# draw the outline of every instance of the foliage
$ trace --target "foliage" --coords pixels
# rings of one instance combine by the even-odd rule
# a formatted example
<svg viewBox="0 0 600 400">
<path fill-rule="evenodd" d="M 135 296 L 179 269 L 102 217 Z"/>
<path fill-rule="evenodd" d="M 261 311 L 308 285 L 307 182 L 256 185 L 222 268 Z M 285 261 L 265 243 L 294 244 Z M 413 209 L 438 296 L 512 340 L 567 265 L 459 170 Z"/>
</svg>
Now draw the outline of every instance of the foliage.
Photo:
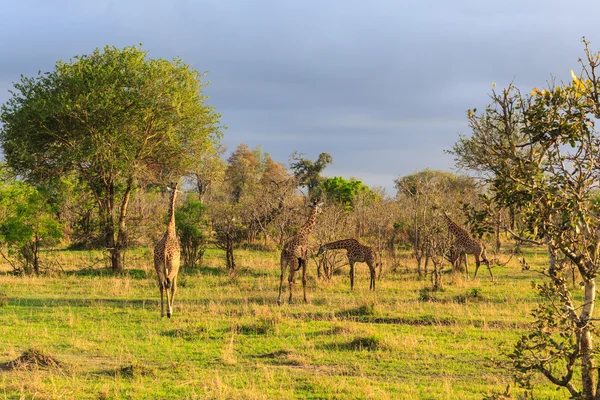
<svg viewBox="0 0 600 400">
<path fill-rule="evenodd" d="M 600 395 L 598 386 L 596 351 L 592 340 L 595 334 L 595 324 L 593 315 L 596 289 L 596 278 L 600 264 L 600 210 L 595 200 L 595 192 L 600 176 L 600 138 L 595 125 L 600 112 L 597 71 L 600 55 L 589 51 L 587 41 L 581 75 L 568 84 L 557 85 L 552 83 L 544 90 L 535 89 L 528 95 L 523 95 L 513 84 L 499 93 L 492 91 L 492 102 L 481 115 L 469 110 L 469 121 L 472 132 L 471 137 L 462 136 L 453 151 L 460 166 L 486 172 L 486 179 L 492 187 L 496 204 L 515 210 L 534 239 L 548 248 L 549 257 L 548 268 L 543 271 L 552 286 L 546 290 L 553 293 L 544 300 L 551 307 L 541 307 L 533 314 L 538 328 L 550 319 L 558 322 L 565 318 L 569 321 L 552 326 L 554 334 L 569 340 L 542 340 L 537 327 L 520 340 L 512 359 L 517 370 L 525 365 L 542 374 L 557 386 L 566 388 L 571 396 L 592 399 Z M 563 270 L 568 266 L 577 270 L 582 279 L 583 299 L 577 299 L 562 278 Z M 485 153 L 494 154 L 494 161 L 481 155 Z"/>
<path fill-rule="evenodd" d="M 212 227 L 214 234 L 214 242 L 217 247 L 225 251 L 226 267 L 230 274 L 234 276 L 236 272 L 236 267 L 234 249 L 238 246 L 247 238 L 248 230 L 241 217 L 242 211 L 242 206 L 238 204 L 223 202 L 222 203 L 213 205 L 210 210 Z"/>
<path fill-rule="evenodd" d="M 5 258 L 13 256 L 17 256 L 21 263 L 22 271 L 28 274 L 33 272 L 40 274 L 40 259 L 39 252 L 42 244 L 55 244 L 63 235 L 62 226 L 54 217 L 55 210 L 50 205 L 48 194 L 26 183 L 19 181 L 15 181 L 0 185 L 0 206 L 2 210 L 0 217 L 0 242 L 8 247 L 8 254 L 1 254 Z M 14 269 L 19 268 L 11 261 Z"/>
<path fill-rule="evenodd" d="M 175 216 L 177 233 L 180 239 L 183 260 L 186 267 L 191 268 L 201 263 L 208 244 L 208 240 L 209 236 L 208 231 L 209 222 L 205 205 L 189 197 L 185 200 L 184 204 L 176 209 Z"/>
<path fill-rule="evenodd" d="M 323 179 L 320 174 L 326 167 L 328 165 L 332 163 L 332 157 L 327 153 L 320 153 L 316 161 L 303 158 L 301 154 L 294 152 L 291 156 L 290 168 L 293 172 L 300 186 L 305 186 L 308 190 L 308 194 L 309 198 L 317 198 L 321 197 L 321 186 Z"/>
<path fill-rule="evenodd" d="M 101 214 L 106 248 L 110 250 L 113 269 L 122 272 L 121 251 L 126 245 L 126 221 L 128 202 L 137 182 L 150 180 L 165 181 L 168 176 L 178 177 L 189 170 L 195 158 L 201 155 L 219 139 L 219 115 L 203 102 L 207 99 L 202 93 L 203 84 L 198 73 L 180 60 L 148 59 L 146 51 L 136 47 L 118 48 L 107 46 L 103 50 L 97 49 L 88 55 L 78 56 L 68 62 L 58 61 L 53 71 L 33 78 L 23 77 L 11 92 L 12 96 L 2 107 L 0 119 L 3 123 L 0 138 L 7 162 L 22 176 L 30 181 L 41 182 L 74 171 L 93 194 L 97 207 Z"/>
<path fill-rule="evenodd" d="M 326 178 L 322 183 L 323 193 L 328 202 L 332 202 L 343 206 L 346 210 L 350 211 L 354 208 L 354 203 L 359 196 L 373 200 L 378 196 L 367 186 L 360 181 L 355 179 L 347 180 L 341 177 Z"/>
<path fill-rule="evenodd" d="M 418 264 L 418 275 L 426 274 L 429 261 L 434 263 L 434 272 L 439 275 L 442 260 L 449 252 L 447 229 L 444 229 L 445 224 L 441 219 L 441 210 L 444 211 L 457 213 L 459 205 L 472 202 L 476 195 L 476 188 L 472 178 L 456 175 L 448 172 L 431 170 L 427 169 L 395 180 L 397 191 L 396 199 L 400 205 L 402 226 L 411 245 L 413 254 Z"/>
</svg>

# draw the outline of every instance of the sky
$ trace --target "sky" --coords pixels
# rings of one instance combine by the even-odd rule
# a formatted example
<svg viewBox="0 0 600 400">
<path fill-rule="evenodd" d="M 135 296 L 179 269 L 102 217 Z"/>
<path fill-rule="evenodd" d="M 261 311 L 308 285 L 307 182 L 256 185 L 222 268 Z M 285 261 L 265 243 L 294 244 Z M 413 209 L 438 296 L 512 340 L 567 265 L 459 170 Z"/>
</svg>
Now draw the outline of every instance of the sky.
<svg viewBox="0 0 600 400">
<path fill-rule="evenodd" d="M 314 161 L 324 151 L 334 158 L 322 175 L 355 178 L 372 187 L 379 186 L 394 194 L 394 179 L 428 168 L 455 172 L 453 156 L 447 154 L 461 134 L 469 134 L 466 115 L 469 108 L 483 109 L 488 103 L 493 81 L 498 89 L 513 84 L 525 91 L 546 86 L 550 80 L 569 81 L 571 70 L 580 71 L 578 59 L 584 56 L 582 37 L 587 38 L 593 51 L 600 51 L 600 2 L 589 0 L 495 0 L 369 0 L 37 0 L 0 0 L 0 104 L 11 98 L 9 91 L 21 77 L 53 70 L 56 61 L 65 61 L 108 45 L 122 47 L 142 44 L 149 57 L 171 59 L 178 57 L 200 72 L 205 72 L 210 85 L 203 90 L 222 117 L 226 155 L 242 143 L 269 153 L 274 160 L 288 165 L 291 154 L 295 151 Z"/>
</svg>

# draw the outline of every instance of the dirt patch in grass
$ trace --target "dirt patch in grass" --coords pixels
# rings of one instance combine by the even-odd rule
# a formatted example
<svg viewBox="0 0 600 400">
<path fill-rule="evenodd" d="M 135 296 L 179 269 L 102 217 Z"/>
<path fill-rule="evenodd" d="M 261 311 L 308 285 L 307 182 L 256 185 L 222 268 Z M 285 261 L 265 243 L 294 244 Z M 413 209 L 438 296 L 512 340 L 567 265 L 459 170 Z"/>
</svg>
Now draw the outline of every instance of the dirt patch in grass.
<svg viewBox="0 0 600 400">
<path fill-rule="evenodd" d="M 182 328 L 177 328 L 160 333 L 163 336 L 175 338 L 179 338 L 187 341 L 191 341 L 198 340 L 206 336 L 207 332 L 207 327 L 199 325 L 197 326 L 190 326 Z"/>
<path fill-rule="evenodd" d="M 255 356 L 257 358 L 270 361 L 270 363 L 277 365 L 298 366 L 302 366 L 306 364 L 305 359 L 300 355 L 293 351 L 290 351 L 281 349 L 276 351 Z"/>
<path fill-rule="evenodd" d="M 52 368 L 61 369 L 67 368 L 65 364 L 57 359 L 53 356 L 40 349 L 32 348 L 27 350 L 20 356 L 16 359 L 2 364 L 0 364 L 0 369 L 5 370 L 30 370 L 44 368 L 48 369 Z"/>
</svg>

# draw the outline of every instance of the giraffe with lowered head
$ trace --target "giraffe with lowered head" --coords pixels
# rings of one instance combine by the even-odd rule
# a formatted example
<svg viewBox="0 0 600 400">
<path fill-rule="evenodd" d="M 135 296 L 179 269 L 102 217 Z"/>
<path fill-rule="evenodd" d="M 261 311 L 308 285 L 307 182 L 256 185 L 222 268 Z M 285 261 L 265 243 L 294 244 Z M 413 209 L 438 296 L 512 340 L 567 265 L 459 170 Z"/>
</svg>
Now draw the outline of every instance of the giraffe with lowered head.
<svg viewBox="0 0 600 400">
<path fill-rule="evenodd" d="M 299 228 L 298 232 L 284 244 L 280 257 L 280 266 L 281 270 L 279 291 L 277 303 L 281 305 L 281 298 L 284 274 L 288 266 L 291 267 L 288 278 L 289 288 L 289 303 L 292 303 L 292 296 L 293 286 L 295 282 L 295 272 L 302 268 L 303 299 L 305 303 L 307 302 L 306 295 L 306 271 L 308 255 L 310 250 L 309 239 L 316 223 L 316 217 L 322 205 L 319 201 L 315 199 L 311 203 L 311 210 L 307 220 L 303 226 Z"/>
<path fill-rule="evenodd" d="M 172 192 L 170 197 L 169 210 L 169 220 L 166 232 L 154 248 L 154 264 L 157 276 L 161 299 L 161 317 L 164 317 L 164 295 L 166 295 L 167 305 L 167 317 L 170 318 L 173 311 L 173 303 L 176 290 L 176 284 L 178 272 L 180 265 L 180 246 L 179 239 L 176 233 L 175 216 L 175 202 L 177 191 L 177 183 L 171 183 L 170 188 Z"/>
<path fill-rule="evenodd" d="M 489 261 L 487 258 L 485 246 L 482 241 L 471 237 L 468 231 L 458 225 L 444 212 L 442 212 L 451 234 L 455 237 L 455 241 L 453 245 L 455 253 L 460 256 L 461 253 L 474 255 L 476 264 L 475 274 L 473 278 L 476 278 L 477 272 L 482 260 L 487 265 L 492 281 L 494 280 Z M 467 273 L 467 279 L 468 277 L 468 266 L 465 255 L 465 262 Z"/>
<path fill-rule="evenodd" d="M 375 291 L 375 287 L 376 269 L 379 264 L 377 253 L 370 246 L 363 245 L 354 239 L 345 239 L 323 244 L 319 249 L 317 255 L 320 255 L 326 251 L 338 249 L 346 249 L 348 261 L 350 265 L 350 282 L 351 290 L 353 290 L 355 273 L 354 266 L 356 262 L 362 262 L 367 263 L 370 271 L 370 290 Z"/>
</svg>

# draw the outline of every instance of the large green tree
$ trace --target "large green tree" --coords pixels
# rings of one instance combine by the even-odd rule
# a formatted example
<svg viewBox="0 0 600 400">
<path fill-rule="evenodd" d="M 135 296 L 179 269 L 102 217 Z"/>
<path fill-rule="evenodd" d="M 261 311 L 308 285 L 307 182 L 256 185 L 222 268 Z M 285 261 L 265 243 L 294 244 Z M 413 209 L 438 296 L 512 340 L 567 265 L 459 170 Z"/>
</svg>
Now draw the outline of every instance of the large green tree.
<svg viewBox="0 0 600 400">
<path fill-rule="evenodd" d="M 22 77 L 20 82 L 14 84 L 11 98 L 2 106 L 0 119 L 3 123 L 0 138 L 7 162 L 24 178 L 32 182 L 42 182 L 74 170 L 93 193 L 101 218 L 105 245 L 111 256 L 111 264 L 114 271 L 123 271 L 121 252 L 126 247 L 126 227 L 128 203 L 136 185 L 140 180 L 160 182 L 176 178 L 189 171 L 194 159 L 213 147 L 220 137 L 219 116 L 212 107 L 206 105 L 201 75 L 181 60 L 151 59 L 141 47 L 118 48 L 107 46 L 103 50 L 97 49 L 90 54 L 78 56 L 68 62 L 58 61 L 53 71 L 32 77 Z"/>
<path fill-rule="evenodd" d="M 536 286 L 543 299 L 534 313 L 535 322 L 529 332 L 520 339 L 510 357 L 520 384 L 529 384 L 532 374 L 540 373 L 559 387 L 566 388 L 572 398 L 600 399 L 600 370 L 598 366 L 598 352 L 593 339 L 597 333 L 595 312 L 596 280 L 600 267 L 600 205 L 597 200 L 597 190 L 600 179 L 600 136 L 596 126 L 600 112 L 600 80 L 598 76 L 600 53 L 592 53 L 585 42 L 585 57 L 580 75 L 572 74 L 572 81 L 558 85 L 553 83 L 545 90 L 535 89 L 526 96 L 512 85 L 491 95 L 492 102 L 481 114 L 469 110 L 469 121 L 472 131 L 471 136 L 462 136 L 453 151 L 460 166 L 483 172 L 493 189 L 494 201 L 503 207 L 513 207 L 529 230 L 530 238 L 546 246 L 549 253 L 548 267 L 543 272 L 548 278 L 547 282 Z M 564 274 L 572 266 L 581 276 L 581 293 L 572 293 Z"/>
<path fill-rule="evenodd" d="M 349 211 L 353 210 L 355 201 L 360 197 L 363 200 L 369 199 L 374 200 L 377 198 L 377 194 L 359 180 L 353 179 L 347 180 L 341 177 L 326 178 L 322 183 L 321 186 L 327 200 L 333 202 L 342 206 Z"/>
</svg>

